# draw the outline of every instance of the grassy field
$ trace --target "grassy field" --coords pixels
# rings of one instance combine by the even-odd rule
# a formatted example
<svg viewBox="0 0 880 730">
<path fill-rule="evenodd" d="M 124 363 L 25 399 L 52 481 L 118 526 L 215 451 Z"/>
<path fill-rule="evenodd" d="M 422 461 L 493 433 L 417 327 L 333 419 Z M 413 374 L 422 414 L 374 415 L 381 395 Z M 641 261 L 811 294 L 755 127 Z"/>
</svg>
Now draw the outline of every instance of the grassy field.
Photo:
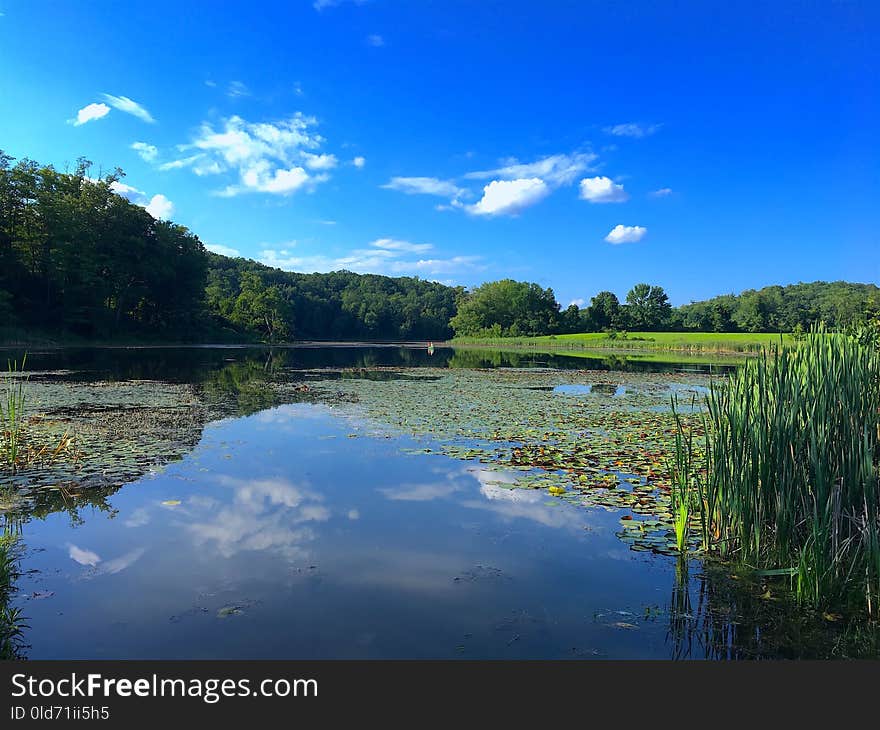
<svg viewBox="0 0 880 730">
<path fill-rule="evenodd" d="M 456 338 L 449 343 L 455 346 L 470 345 L 506 348 L 523 348 L 547 350 L 594 350 L 598 349 L 668 351 L 712 353 L 748 353 L 757 352 L 772 343 L 791 342 L 791 336 L 774 333 L 714 333 L 672 332 L 630 332 L 611 337 L 606 333 L 592 333 L 513 338 Z"/>
<path fill-rule="evenodd" d="M 604 349 L 566 348 L 547 347 L 545 348 L 528 348 L 528 351 L 537 354 L 555 355 L 607 362 L 609 358 L 613 358 L 630 363 L 641 362 L 702 365 L 737 365 L 743 363 L 748 356 L 747 352 L 735 352 L 684 350 L 627 350 L 623 352 L 616 352 L 608 348 Z M 517 350 L 526 349 L 517 347 Z"/>
</svg>

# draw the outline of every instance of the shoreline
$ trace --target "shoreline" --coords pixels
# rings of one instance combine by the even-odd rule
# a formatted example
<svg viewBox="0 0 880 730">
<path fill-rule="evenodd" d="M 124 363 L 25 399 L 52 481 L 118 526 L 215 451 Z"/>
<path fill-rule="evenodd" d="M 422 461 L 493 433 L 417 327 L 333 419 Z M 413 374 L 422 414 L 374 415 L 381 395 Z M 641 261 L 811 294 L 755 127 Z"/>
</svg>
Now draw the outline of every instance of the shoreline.
<svg viewBox="0 0 880 730">
<path fill-rule="evenodd" d="M 468 338 L 445 340 L 392 340 L 388 339 L 326 340 L 296 340 L 276 343 L 208 340 L 197 342 L 138 340 L 74 340 L 44 338 L 0 340 L 0 350 L 119 349 L 289 349 L 378 347 L 418 349 L 427 347 L 460 349 L 493 350 L 555 354 L 585 355 L 591 353 L 598 357 L 609 355 L 655 355 L 659 353 L 728 357 L 748 357 L 757 355 L 770 344 L 790 340 L 790 335 L 775 333 L 720 333 L 717 339 L 707 339 L 715 333 L 664 333 L 642 333 L 632 338 L 616 338 L 600 337 L 595 333 L 527 338 Z"/>
</svg>

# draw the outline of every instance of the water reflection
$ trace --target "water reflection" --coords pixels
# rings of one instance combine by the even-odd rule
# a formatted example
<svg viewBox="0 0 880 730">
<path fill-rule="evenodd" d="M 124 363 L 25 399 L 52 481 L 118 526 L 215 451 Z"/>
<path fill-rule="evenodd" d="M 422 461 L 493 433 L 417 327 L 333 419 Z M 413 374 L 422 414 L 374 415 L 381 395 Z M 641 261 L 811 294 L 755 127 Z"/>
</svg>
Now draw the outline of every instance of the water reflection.
<svg viewBox="0 0 880 730">
<path fill-rule="evenodd" d="M 663 570 L 632 554 L 613 571 L 598 558 L 616 547 L 613 514 L 592 516 L 587 531 L 584 510 L 548 500 L 545 493 L 508 489 L 513 476 L 441 456 L 402 453 L 400 440 L 349 436 L 351 425 L 320 405 L 294 404 L 207 425 L 200 445 L 187 458 L 103 498 L 108 511 L 82 510 L 74 531 L 63 507 L 23 523 L 29 573 L 21 578 L 21 596 L 46 595 L 45 600 L 25 600 L 31 657 L 237 657 L 570 656 L 572 642 L 613 655 L 663 655 L 661 629 L 645 627 L 641 644 L 589 620 L 599 605 L 635 606 L 663 583 Z"/>
<path fill-rule="evenodd" d="M 880 634 L 877 627 L 855 619 L 851 622 L 830 620 L 825 616 L 798 607 L 780 582 L 771 583 L 747 573 L 732 574 L 729 568 L 719 564 L 678 561 L 669 600 L 667 638 L 671 659 L 707 658 L 717 660 L 875 658 L 880 650 Z"/>
<path fill-rule="evenodd" d="M 836 645 L 832 637 L 814 634 L 816 622 L 798 621 L 759 591 L 704 566 L 630 551 L 617 540 L 619 514 L 616 510 L 584 509 L 539 491 L 512 488 L 518 473 L 416 450 L 425 443 L 373 431 L 373 424 L 338 418 L 330 408 L 310 401 L 309 371 L 345 362 L 347 377 L 402 377 L 383 368 L 411 364 L 494 367 L 559 365 L 543 355 L 437 350 L 429 363 L 423 350 L 337 348 L 330 355 L 313 350 L 199 349 L 180 357 L 171 351 L 87 351 L 85 363 L 72 354 L 45 353 L 44 368 L 88 367 L 93 378 L 142 376 L 192 379 L 208 404 L 175 461 L 124 486 L 118 483 L 89 488 L 32 488 L 2 496 L 5 523 L 21 533 L 25 550 L 16 606 L 28 617 L 31 658 L 350 657 L 483 657 L 506 658 L 590 657 L 729 658 L 818 655 Z M 618 385 L 594 383 L 588 392 L 569 395 L 608 399 L 619 392 Z M 280 402 L 276 383 L 290 385 L 282 397 L 298 402 Z M 584 367 L 584 358 L 570 358 L 565 367 Z"/>
<path fill-rule="evenodd" d="M 359 370 L 424 367 L 481 369 L 492 368 L 543 368 L 667 372 L 680 371 L 685 368 L 693 372 L 721 372 L 732 367 L 730 360 L 714 362 L 709 358 L 694 359 L 682 354 L 677 362 L 660 362 L 643 353 L 617 353 L 584 351 L 541 353 L 530 351 L 509 351 L 486 348 L 464 348 L 438 347 L 430 356 L 423 346 L 361 345 L 357 346 L 203 346 L 181 347 L 105 347 L 28 349 L 28 369 L 37 377 L 83 381 L 122 380 L 162 381 L 202 385 L 208 390 L 216 389 L 226 394 L 239 392 L 247 395 L 248 387 L 255 381 L 297 371 L 344 369 Z M 23 353 L 18 350 L 2 349 L 0 356 L 20 360 Z"/>
<path fill-rule="evenodd" d="M 322 497 L 283 478 L 250 480 L 220 474 L 215 480 L 220 486 L 231 491 L 231 496 L 209 499 L 196 495 L 187 502 L 185 529 L 193 536 L 195 546 L 201 550 L 213 550 L 222 557 L 229 558 L 242 551 L 274 551 L 294 562 L 305 558 L 309 555 L 304 545 L 315 539 L 315 533 L 308 527 L 308 523 L 325 522 L 330 518 L 330 512 L 322 503 Z"/>
<path fill-rule="evenodd" d="M 514 472 L 474 468 L 468 470 L 478 481 L 480 498 L 473 498 L 462 500 L 462 505 L 468 508 L 490 511 L 507 522 L 522 520 L 532 521 L 547 527 L 566 528 L 573 530 L 583 530 L 588 521 L 589 514 L 575 509 L 563 508 L 557 500 L 549 500 L 544 490 L 529 490 L 512 488 L 517 476 Z"/>
</svg>

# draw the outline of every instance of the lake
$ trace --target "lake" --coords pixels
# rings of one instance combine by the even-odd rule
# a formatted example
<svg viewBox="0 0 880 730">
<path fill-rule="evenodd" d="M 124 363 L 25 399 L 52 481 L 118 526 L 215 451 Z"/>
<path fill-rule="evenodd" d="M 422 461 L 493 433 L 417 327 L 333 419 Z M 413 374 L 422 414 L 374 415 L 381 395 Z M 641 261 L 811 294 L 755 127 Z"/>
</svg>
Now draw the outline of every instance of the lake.
<svg viewBox="0 0 880 730">
<path fill-rule="evenodd" d="M 239 347 L 48 349 L 27 354 L 34 433 L 74 435 L 75 451 L 38 470 L 6 476 L 1 508 L 7 526 L 20 532 L 22 572 L 13 601 L 27 619 L 23 655 L 32 658 L 637 658 L 823 656 L 833 641 L 776 604 L 759 600 L 760 590 L 698 560 L 681 561 L 670 544 L 665 470 L 671 427 L 670 398 L 676 397 L 686 418 L 706 388 L 727 367 L 688 362 L 656 363 L 629 356 L 594 358 L 526 353 L 385 346 L 278 348 Z"/>
</svg>

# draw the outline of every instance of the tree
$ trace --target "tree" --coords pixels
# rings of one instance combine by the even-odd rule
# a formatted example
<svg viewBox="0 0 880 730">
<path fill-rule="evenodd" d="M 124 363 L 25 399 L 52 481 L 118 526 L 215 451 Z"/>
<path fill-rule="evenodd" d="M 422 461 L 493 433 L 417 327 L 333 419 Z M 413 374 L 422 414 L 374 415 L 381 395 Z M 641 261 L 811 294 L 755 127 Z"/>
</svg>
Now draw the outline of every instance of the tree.
<svg viewBox="0 0 880 730">
<path fill-rule="evenodd" d="M 581 329 L 582 320 L 581 315 L 581 311 L 577 304 L 572 303 L 561 313 L 560 322 L 560 331 L 564 333 L 577 333 L 585 330 Z"/>
<path fill-rule="evenodd" d="M 90 178 L 90 163 L 81 157 L 72 172 L 62 172 L 24 158 L 13 166 L 11 157 L 0 152 L 0 289 L 15 302 L 14 317 L 23 328 L 35 326 L 95 337 L 117 336 L 140 332 L 165 335 L 195 335 L 193 325 L 203 314 L 205 252 L 199 240 L 183 228 L 154 220 L 144 209 L 117 195 L 111 187 L 123 174 L 117 170 L 101 179 Z"/>
<path fill-rule="evenodd" d="M 270 268 L 254 261 L 208 253 L 195 235 L 182 226 L 158 220 L 114 191 L 114 184 L 125 176 L 120 169 L 96 180 L 88 160 L 80 158 L 71 171 L 60 171 L 29 159 L 16 160 L 0 151 L 0 325 L 102 338 L 281 340 L 296 336 L 306 339 L 444 339 L 452 335 L 521 336 L 628 328 L 646 329 L 677 328 L 693 331 L 805 331 L 818 322 L 839 330 L 878 318 L 880 288 L 873 284 L 817 281 L 728 294 L 672 309 L 662 288 L 641 283 L 631 289 L 624 307 L 611 291 L 600 291 L 583 310 L 571 305 L 562 313 L 551 289 L 509 279 L 485 284 L 471 291 L 410 277 L 395 278 L 342 271 L 306 274 Z"/>
<path fill-rule="evenodd" d="M 730 332 L 734 330 L 734 324 L 732 318 L 732 308 L 730 304 L 723 300 L 714 301 L 710 307 L 710 321 L 709 325 L 712 331 L 717 332 Z"/>
<path fill-rule="evenodd" d="M 451 319 L 450 324 L 457 336 L 472 336 L 491 335 L 495 330 L 503 336 L 531 336 L 555 333 L 559 328 L 560 307 L 551 288 L 543 289 L 537 284 L 506 279 L 482 284 L 460 300 L 457 314 Z"/>
<path fill-rule="evenodd" d="M 769 330 L 769 310 L 760 292 L 754 291 L 748 291 L 741 294 L 735 313 L 735 317 L 738 327 L 746 332 L 763 332 Z"/>
<path fill-rule="evenodd" d="M 276 285 L 266 286 L 258 274 L 246 271 L 242 278 L 241 290 L 231 311 L 230 320 L 241 327 L 258 332 L 266 342 L 274 343 L 289 339 L 292 333 L 291 329 L 292 311 L 280 288 Z"/>
<path fill-rule="evenodd" d="M 602 330 L 615 327 L 619 324 L 621 312 L 620 304 L 617 297 L 613 292 L 607 291 L 601 291 L 591 299 L 589 310 L 590 319 L 597 330 Z"/>
<path fill-rule="evenodd" d="M 667 323 L 672 309 L 665 292 L 662 287 L 641 283 L 634 286 L 627 295 L 626 299 L 629 322 L 632 329 L 651 331 L 661 329 Z"/>
</svg>

